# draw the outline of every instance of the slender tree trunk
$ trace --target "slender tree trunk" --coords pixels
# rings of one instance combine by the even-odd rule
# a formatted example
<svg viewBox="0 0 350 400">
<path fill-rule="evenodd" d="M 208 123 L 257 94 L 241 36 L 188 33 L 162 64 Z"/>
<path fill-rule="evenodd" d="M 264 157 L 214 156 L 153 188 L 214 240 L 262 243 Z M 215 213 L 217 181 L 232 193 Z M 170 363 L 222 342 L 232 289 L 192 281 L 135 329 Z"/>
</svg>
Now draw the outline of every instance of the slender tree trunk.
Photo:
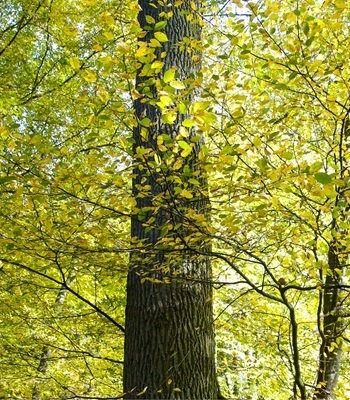
<svg viewBox="0 0 350 400">
<path fill-rule="evenodd" d="M 209 208 L 205 178 L 199 162 L 200 139 L 195 131 L 185 129 L 181 124 L 188 116 L 188 110 L 195 97 L 194 83 L 200 71 L 200 1 L 156 1 L 140 0 L 139 22 L 143 31 L 140 36 L 138 58 L 140 62 L 137 76 L 136 87 L 139 94 L 134 103 L 135 112 L 138 123 L 134 130 L 134 165 L 133 194 L 138 205 L 132 222 L 131 233 L 136 248 L 131 257 L 127 285 L 126 321 L 124 371 L 124 390 L 128 399 L 214 399 L 218 397 L 218 390 L 215 367 L 215 351 L 212 308 L 211 266 L 205 253 L 209 245 L 200 232 L 205 229 Z M 178 84 L 170 84 L 174 78 Z"/>
<path fill-rule="evenodd" d="M 336 216 L 332 222 L 332 232 L 333 238 L 329 245 L 328 258 L 328 269 L 325 277 L 320 276 L 324 283 L 324 290 L 320 294 L 319 330 L 321 335 L 321 342 L 319 356 L 319 364 L 316 383 L 317 387 L 314 394 L 313 400 L 329 400 L 334 399 L 334 390 L 337 384 L 339 375 L 342 351 L 341 346 L 344 329 L 344 322 L 342 316 L 342 308 L 343 301 L 341 288 L 344 269 L 347 264 L 347 248 L 346 243 L 347 229 L 343 227 L 348 223 L 348 216 L 349 206 L 346 199 L 343 194 L 343 188 L 339 188 L 334 207 L 334 212 Z M 339 154 L 334 160 L 339 166 L 341 179 L 345 181 L 348 168 L 347 164 L 348 140 L 350 135 L 349 126 L 349 118 L 346 116 L 343 121 L 340 135 L 339 146 Z"/>
<path fill-rule="evenodd" d="M 50 358 L 51 356 L 51 352 L 49 346 L 45 345 L 44 344 L 41 354 L 37 370 L 41 375 L 38 381 L 34 385 L 32 392 L 32 400 L 41 400 L 41 396 L 40 383 L 42 376 L 45 380 L 45 375 L 49 367 Z M 68 292 L 66 288 L 62 286 L 59 291 L 55 300 L 55 308 L 58 308 L 62 306 L 66 298 Z M 66 284 L 69 285 L 72 283 L 75 277 L 75 274 L 71 274 L 71 276 L 66 280 Z"/>
<path fill-rule="evenodd" d="M 317 388 L 314 394 L 314 400 L 333 399 L 333 392 L 337 383 L 339 374 L 341 355 L 341 337 L 343 333 L 343 325 L 340 313 L 341 307 L 341 301 L 340 292 L 342 264 L 339 259 L 338 252 L 331 243 L 328 255 L 328 261 L 329 271 L 325 278 L 325 285 L 324 292 L 321 294 L 323 307 L 322 311 L 323 317 L 321 333 L 321 342 L 319 358 L 319 366 L 317 376 Z"/>
<path fill-rule="evenodd" d="M 338 380 L 341 355 L 341 344 L 340 340 L 343 332 L 343 326 L 340 314 L 340 307 L 341 299 L 339 293 L 339 285 L 341 285 L 341 279 L 340 272 L 342 268 L 338 255 L 332 246 L 329 251 L 328 260 L 330 272 L 325 279 L 325 287 L 323 295 L 323 327 L 322 342 L 320 348 L 320 357 L 318 374 L 317 379 L 317 384 L 320 388 L 316 392 L 315 399 L 333 399 L 333 392 L 336 386 Z"/>
</svg>

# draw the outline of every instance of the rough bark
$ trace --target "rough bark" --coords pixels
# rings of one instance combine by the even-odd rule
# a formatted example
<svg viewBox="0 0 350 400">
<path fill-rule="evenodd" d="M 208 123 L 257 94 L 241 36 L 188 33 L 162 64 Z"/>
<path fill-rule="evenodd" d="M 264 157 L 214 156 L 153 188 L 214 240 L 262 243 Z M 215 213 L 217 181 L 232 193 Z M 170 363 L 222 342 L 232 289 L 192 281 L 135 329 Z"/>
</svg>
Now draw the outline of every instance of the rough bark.
<svg viewBox="0 0 350 400">
<path fill-rule="evenodd" d="M 336 217 L 334 217 L 331 225 L 333 238 L 329 245 L 328 258 L 328 269 L 324 278 L 322 270 L 320 278 L 324 283 L 324 289 L 320 294 L 319 321 L 318 321 L 321 340 L 319 355 L 319 364 L 317 373 L 316 386 L 313 398 L 315 400 L 329 400 L 334 399 L 334 390 L 337 385 L 340 369 L 342 351 L 341 346 L 344 331 L 343 308 L 343 297 L 341 289 L 342 283 L 342 277 L 347 264 L 347 229 L 341 228 L 348 224 L 349 205 L 344 194 L 343 188 L 339 188 L 337 197 L 334 206 L 334 210 Z M 350 135 L 349 124 L 349 119 L 347 115 L 343 121 L 339 139 L 338 154 L 335 158 L 335 163 L 339 166 L 340 172 L 340 178 L 345 181 L 348 168 L 347 162 L 349 146 L 348 141 Z"/>
<path fill-rule="evenodd" d="M 205 178 L 199 162 L 200 141 L 191 141 L 196 132 L 190 131 L 186 141 L 194 143 L 191 155 L 181 156 L 177 143 L 180 126 L 186 115 L 176 110 L 176 117 L 173 123 L 163 121 L 161 107 L 157 107 L 157 100 L 165 86 L 162 78 L 167 70 L 176 69 L 177 79 L 189 85 L 200 71 L 200 52 L 194 44 L 200 41 L 199 1 L 179 1 L 155 2 L 140 0 L 139 22 L 144 34 L 140 36 L 140 44 L 148 46 L 154 35 L 146 16 L 151 16 L 156 22 L 167 20 L 164 32 L 169 40 L 153 50 L 151 59 L 140 63 L 136 84 L 139 96 L 133 103 L 138 124 L 133 131 L 134 147 L 134 165 L 133 194 L 137 203 L 135 216 L 132 221 L 131 233 L 136 248 L 131 257 L 127 283 L 126 327 L 125 338 L 124 379 L 125 399 L 215 399 L 219 396 L 215 370 L 215 351 L 212 309 L 211 269 L 209 259 L 203 254 L 209 245 L 201 236 L 196 217 L 200 214 L 206 217 L 209 209 Z M 175 91 L 171 94 L 188 106 L 195 99 L 196 91 L 189 86 L 179 94 Z M 164 62 L 163 69 L 152 76 L 143 66 L 158 59 Z M 193 195 L 190 199 L 180 195 L 175 186 L 184 188 Z M 161 148 L 158 138 L 165 133 L 168 143 Z M 146 128 L 139 122 L 147 118 L 151 121 Z M 199 184 L 191 185 L 190 178 L 195 178 Z M 180 164 L 173 166 L 180 157 Z"/>
<path fill-rule="evenodd" d="M 337 249 L 331 243 L 328 255 L 328 261 L 329 271 L 325 278 L 325 288 L 323 293 L 321 294 L 323 307 L 322 313 L 323 317 L 321 333 L 321 343 L 319 357 L 319 364 L 317 376 L 317 388 L 314 394 L 314 400 L 329 400 L 334 398 L 333 393 L 338 380 L 341 357 L 341 339 L 343 332 L 343 322 L 340 314 L 341 304 L 340 290 L 342 265 L 340 261 Z"/>
</svg>

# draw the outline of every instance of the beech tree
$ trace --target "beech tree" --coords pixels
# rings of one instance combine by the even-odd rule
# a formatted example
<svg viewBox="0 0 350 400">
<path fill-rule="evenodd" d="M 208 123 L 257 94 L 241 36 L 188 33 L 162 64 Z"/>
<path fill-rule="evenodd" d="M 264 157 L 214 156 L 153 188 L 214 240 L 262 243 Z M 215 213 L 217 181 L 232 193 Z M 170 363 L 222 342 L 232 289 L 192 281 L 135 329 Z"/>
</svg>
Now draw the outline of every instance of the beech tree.
<svg viewBox="0 0 350 400">
<path fill-rule="evenodd" d="M 207 255 L 199 255 L 210 246 L 207 236 L 191 222 L 201 218 L 201 226 L 205 231 L 209 212 L 207 181 L 201 162 L 200 155 L 203 139 L 198 131 L 189 127 L 187 121 L 193 108 L 203 106 L 196 100 L 201 63 L 201 1 L 166 2 L 141 0 L 138 19 L 141 29 L 136 55 L 138 64 L 134 105 L 137 122 L 133 132 L 133 153 L 134 159 L 133 182 L 133 194 L 136 204 L 131 224 L 131 232 L 135 250 L 131 256 L 127 287 L 126 322 L 124 364 L 124 390 L 127 398 L 216 398 L 219 394 L 216 378 L 211 276 L 210 260 Z"/>
</svg>

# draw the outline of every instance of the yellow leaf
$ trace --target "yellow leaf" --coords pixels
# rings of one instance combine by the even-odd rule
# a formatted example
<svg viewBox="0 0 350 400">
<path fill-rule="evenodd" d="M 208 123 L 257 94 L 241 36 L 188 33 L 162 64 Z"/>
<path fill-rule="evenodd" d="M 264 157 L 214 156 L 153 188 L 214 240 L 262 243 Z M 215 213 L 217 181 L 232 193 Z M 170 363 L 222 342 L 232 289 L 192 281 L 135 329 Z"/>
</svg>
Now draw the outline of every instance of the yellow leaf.
<svg viewBox="0 0 350 400">
<path fill-rule="evenodd" d="M 171 70 L 167 70 L 164 74 L 164 75 L 163 79 L 165 83 L 169 83 L 170 82 L 174 79 L 175 75 L 175 70 L 173 69 L 169 69 Z"/>
<path fill-rule="evenodd" d="M 100 52 L 98 51 L 102 51 L 103 47 L 100 45 L 96 44 L 91 48 L 94 50 Z"/>
<path fill-rule="evenodd" d="M 195 2 L 193 1 L 191 1 L 190 4 L 192 10 L 197 10 L 197 6 Z"/>
<path fill-rule="evenodd" d="M 329 198 L 336 198 L 338 194 L 336 190 L 330 185 L 325 185 L 323 189 L 320 194 L 325 196 Z"/>
<path fill-rule="evenodd" d="M 143 57 L 147 56 L 153 53 L 154 51 L 154 49 L 149 48 L 146 43 L 142 42 L 139 43 L 139 47 L 137 50 L 135 55 L 137 59 L 139 59 Z"/>
<path fill-rule="evenodd" d="M 78 70 L 80 67 L 80 62 L 78 58 L 76 57 L 72 57 L 70 58 L 69 59 L 69 64 L 76 70 Z"/>
<path fill-rule="evenodd" d="M 260 138 L 258 136 L 254 137 L 253 142 L 253 143 L 256 148 L 260 148 L 262 146 L 262 142 Z"/>
<path fill-rule="evenodd" d="M 94 71 L 88 69 L 88 70 L 85 71 L 84 78 L 87 82 L 95 82 L 97 79 L 97 77 Z"/>
<path fill-rule="evenodd" d="M 188 137 L 189 137 L 189 133 L 187 129 L 183 126 L 180 126 L 179 129 L 179 135 L 185 138 Z"/>
<path fill-rule="evenodd" d="M 148 15 L 146 15 L 145 18 L 147 23 L 150 24 L 155 24 L 155 20 L 152 16 Z"/>
<path fill-rule="evenodd" d="M 164 62 L 156 60 L 157 61 L 155 61 L 151 64 L 151 68 L 154 69 L 161 69 L 163 67 L 164 63 Z"/>
<path fill-rule="evenodd" d="M 154 155 L 154 159 L 156 164 L 159 165 L 161 164 L 161 160 L 159 156 L 157 156 L 159 155 L 155 153 Z"/>
<path fill-rule="evenodd" d="M 66 27 L 68 28 L 64 28 L 66 29 L 64 30 L 66 34 L 73 37 L 77 36 L 79 32 L 77 28 L 73 27 Z"/>
<path fill-rule="evenodd" d="M 113 40 L 114 36 L 112 32 L 107 31 L 103 33 L 103 37 L 104 36 L 109 40 Z"/>
<path fill-rule="evenodd" d="M 176 111 L 172 110 L 169 111 L 168 111 L 164 114 L 163 114 L 162 118 L 164 122 L 171 125 L 172 124 L 175 122 L 177 114 Z"/>
<path fill-rule="evenodd" d="M 154 35 L 156 39 L 160 42 L 167 42 L 168 40 L 167 35 L 162 32 L 155 32 Z"/>
<path fill-rule="evenodd" d="M 183 82 L 174 80 L 175 81 L 170 82 L 169 85 L 174 88 L 177 89 L 183 89 L 185 88 L 185 84 L 184 86 Z"/>
<path fill-rule="evenodd" d="M 152 47 L 161 47 L 161 45 L 159 41 L 153 38 L 150 41 L 149 46 Z"/>
<path fill-rule="evenodd" d="M 336 7 L 341 9 L 345 9 L 346 7 L 345 1 L 343 0 L 335 0 L 334 4 L 335 6 Z"/>
<path fill-rule="evenodd" d="M 186 114 L 187 108 L 186 104 L 182 102 L 181 101 L 178 105 L 178 109 L 180 113 L 185 114 Z"/>
<path fill-rule="evenodd" d="M 193 198 L 193 196 L 188 190 L 184 189 L 181 192 L 181 196 L 186 198 L 189 199 Z"/>
<path fill-rule="evenodd" d="M 192 113 L 198 113 L 203 111 L 207 109 L 210 103 L 208 102 L 202 101 L 204 102 L 196 102 L 192 104 L 191 109 Z"/>
<path fill-rule="evenodd" d="M 22 195 L 24 191 L 24 187 L 21 186 L 17 188 L 15 193 L 14 196 L 20 196 Z"/>
<path fill-rule="evenodd" d="M 180 169 L 183 165 L 183 160 L 179 158 L 178 158 L 172 166 L 172 169 L 175 171 Z"/>
<path fill-rule="evenodd" d="M 154 29 L 156 31 L 158 31 L 164 29 L 167 24 L 167 21 L 163 20 L 165 21 L 160 21 L 155 24 Z"/>
<path fill-rule="evenodd" d="M 185 149 L 181 152 L 181 156 L 184 158 L 188 156 L 192 151 L 192 147 L 188 147 L 190 148 Z"/>
<path fill-rule="evenodd" d="M 115 21 L 110 12 L 105 11 L 105 12 L 102 13 L 99 18 L 100 20 L 100 21 L 104 22 L 108 25 L 112 27 L 115 25 Z"/>
<path fill-rule="evenodd" d="M 98 95 L 99 99 L 103 102 L 107 102 L 110 98 L 109 93 L 105 90 L 101 88 L 99 88 L 97 94 L 98 92 Z"/>
<path fill-rule="evenodd" d="M 165 106 L 169 106 L 173 104 L 173 100 L 168 96 L 164 95 L 161 95 L 160 98 L 160 102 Z"/>
</svg>

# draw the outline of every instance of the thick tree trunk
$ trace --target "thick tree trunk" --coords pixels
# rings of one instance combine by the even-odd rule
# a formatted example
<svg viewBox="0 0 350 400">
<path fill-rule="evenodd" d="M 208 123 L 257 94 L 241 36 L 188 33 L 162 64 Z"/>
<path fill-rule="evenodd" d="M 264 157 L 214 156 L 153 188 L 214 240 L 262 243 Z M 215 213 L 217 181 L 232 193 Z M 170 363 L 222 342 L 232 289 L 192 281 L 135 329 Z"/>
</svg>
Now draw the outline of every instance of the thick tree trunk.
<svg viewBox="0 0 350 400">
<path fill-rule="evenodd" d="M 194 81 L 200 69 L 200 53 L 198 49 L 200 38 L 199 1 L 155 1 L 139 0 L 140 9 L 139 22 L 144 32 L 140 35 L 140 49 L 144 49 L 144 56 L 139 57 L 140 61 L 136 84 L 139 97 L 133 102 L 138 123 L 134 130 L 134 167 L 133 194 L 137 203 L 135 216 L 132 221 L 131 233 L 136 246 L 131 258 L 127 284 L 126 327 L 125 338 L 124 383 L 125 399 L 216 399 L 218 395 L 215 366 L 215 351 L 212 309 L 211 267 L 205 252 L 209 245 L 200 232 L 205 225 L 209 208 L 204 175 L 201 171 L 198 155 L 200 150 L 199 139 L 194 140 L 195 133 L 179 127 L 188 115 L 180 105 L 187 110 L 195 96 Z M 183 82 L 186 87 L 178 90 L 170 85 L 172 74 L 165 71 L 176 71 L 176 80 Z M 193 148 L 189 153 L 184 154 L 178 144 L 179 139 L 185 141 Z M 158 61 L 164 64 L 158 70 L 149 66 Z M 172 101 L 165 99 L 160 96 L 168 96 Z"/>
</svg>

